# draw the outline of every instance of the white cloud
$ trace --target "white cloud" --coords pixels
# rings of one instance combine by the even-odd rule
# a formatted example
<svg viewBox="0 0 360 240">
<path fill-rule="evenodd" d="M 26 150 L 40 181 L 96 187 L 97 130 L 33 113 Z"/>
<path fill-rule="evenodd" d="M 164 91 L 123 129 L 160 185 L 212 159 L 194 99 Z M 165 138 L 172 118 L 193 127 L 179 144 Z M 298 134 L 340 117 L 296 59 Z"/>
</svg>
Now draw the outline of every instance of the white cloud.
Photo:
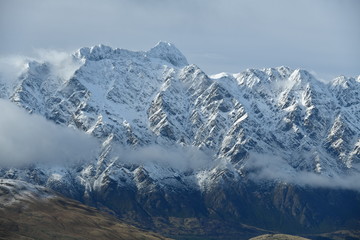
<svg viewBox="0 0 360 240">
<path fill-rule="evenodd" d="M 50 74 L 55 80 L 59 79 L 62 81 L 69 79 L 79 67 L 83 64 L 81 60 L 74 58 L 70 53 L 53 50 L 43 49 L 37 49 L 35 54 L 33 57 L 29 57 L 17 55 L 0 56 L 0 85 L 2 84 L 6 86 L 11 90 L 18 82 L 18 77 L 28 69 L 29 62 L 34 61 L 47 64 L 50 70 Z"/>
<path fill-rule="evenodd" d="M 19 56 L 13 55 L 9 56 L 1 56 L 0 59 L 0 82 L 3 82 L 7 84 L 12 83 L 13 83 L 20 74 L 26 69 L 29 59 L 23 56 L 17 55 Z"/>
<path fill-rule="evenodd" d="M 66 52 L 59 51 L 46 49 L 39 49 L 35 51 L 37 56 L 34 58 L 39 62 L 49 63 L 50 65 L 50 70 L 52 71 L 52 75 L 53 75 L 62 79 L 69 79 L 80 66 L 81 66 L 82 62 L 77 60 L 70 54 Z"/>
<path fill-rule="evenodd" d="M 0 110 L 1 114 L 0 121 L 0 167 L 20 167 L 25 165 L 39 163 L 60 165 L 92 160 L 94 158 L 97 144 L 97 142 L 89 136 L 84 133 L 65 127 L 57 125 L 47 120 L 40 116 L 29 114 L 12 103 L 4 100 L 0 100 Z"/>
<path fill-rule="evenodd" d="M 157 145 L 152 145 L 150 146 L 141 147 L 137 149 L 131 149 L 122 147 L 118 147 L 114 152 L 114 156 L 118 156 L 120 161 L 126 163 L 138 164 L 143 165 L 150 165 L 154 164 L 159 165 L 165 167 L 169 167 L 178 170 L 183 171 L 194 170 L 194 171 L 212 167 L 213 162 L 213 158 L 211 153 L 205 152 L 200 150 L 195 147 L 186 146 L 168 147 L 164 147 Z"/>
<path fill-rule="evenodd" d="M 80 131 L 57 125 L 45 119 L 41 116 L 35 114 L 31 115 L 11 102 L 0 99 L 0 167 L 20 167 L 37 163 L 55 165 L 60 165 L 86 161 L 94 161 L 98 153 L 98 149 L 99 143 L 92 137 Z M 146 165 L 156 164 L 165 167 L 170 167 L 181 171 L 194 170 L 198 170 L 210 167 L 213 162 L 212 154 L 200 150 L 194 147 L 164 147 L 157 145 L 152 145 L 133 149 L 120 146 L 115 147 L 112 156 L 118 158 L 123 163 L 128 163 Z"/>
</svg>

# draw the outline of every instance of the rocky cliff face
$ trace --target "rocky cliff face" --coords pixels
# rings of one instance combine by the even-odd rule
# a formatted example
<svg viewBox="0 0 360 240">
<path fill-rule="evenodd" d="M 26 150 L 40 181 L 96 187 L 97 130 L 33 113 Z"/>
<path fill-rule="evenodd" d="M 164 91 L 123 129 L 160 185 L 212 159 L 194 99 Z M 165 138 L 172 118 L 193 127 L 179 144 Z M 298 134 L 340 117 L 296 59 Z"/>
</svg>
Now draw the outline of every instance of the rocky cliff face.
<svg viewBox="0 0 360 240">
<path fill-rule="evenodd" d="M 250 69 L 237 74 L 222 73 L 212 76 L 207 75 L 195 65 L 190 65 L 180 51 L 171 44 L 161 42 L 147 52 L 136 52 L 120 49 L 113 49 L 103 45 L 80 49 L 70 57 L 77 70 L 68 78 L 58 75 L 50 63 L 31 61 L 16 81 L 15 87 L 7 86 L 5 81 L 0 86 L 2 98 L 8 99 L 33 114 L 38 114 L 57 124 L 78 129 L 100 140 L 99 153 L 87 163 L 69 167 L 44 168 L 37 164 L 21 169 L 2 168 L 0 172 L 2 177 L 20 179 L 47 186 L 66 195 L 96 206 L 110 208 L 120 216 L 155 227 L 158 223 L 155 219 L 165 217 L 170 225 L 170 218 L 224 219 L 230 222 L 237 221 L 275 229 L 305 230 L 314 231 L 359 223 L 359 187 L 346 181 L 358 180 L 360 155 L 360 77 L 355 78 L 339 77 L 328 83 L 321 82 L 305 70 L 282 67 L 263 69 Z M 332 225 L 331 221 L 339 217 L 340 222 Z"/>
</svg>

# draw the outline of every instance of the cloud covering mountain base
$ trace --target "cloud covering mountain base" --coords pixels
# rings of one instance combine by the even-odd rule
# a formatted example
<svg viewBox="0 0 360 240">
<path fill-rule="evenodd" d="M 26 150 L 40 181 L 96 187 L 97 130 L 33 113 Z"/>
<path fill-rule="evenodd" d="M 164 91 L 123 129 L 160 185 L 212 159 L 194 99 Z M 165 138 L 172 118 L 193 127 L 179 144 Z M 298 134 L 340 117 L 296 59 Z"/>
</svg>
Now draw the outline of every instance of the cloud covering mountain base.
<svg viewBox="0 0 360 240">
<path fill-rule="evenodd" d="M 35 114 L 31 115 L 11 102 L 0 99 L 0 108 L 1 112 L 0 123 L 0 167 L 19 167 L 32 164 L 39 163 L 62 165 L 92 160 L 95 156 L 94 151 L 98 145 L 97 141 L 84 133 L 70 128 L 57 125 L 45 119 L 41 116 Z"/>
</svg>

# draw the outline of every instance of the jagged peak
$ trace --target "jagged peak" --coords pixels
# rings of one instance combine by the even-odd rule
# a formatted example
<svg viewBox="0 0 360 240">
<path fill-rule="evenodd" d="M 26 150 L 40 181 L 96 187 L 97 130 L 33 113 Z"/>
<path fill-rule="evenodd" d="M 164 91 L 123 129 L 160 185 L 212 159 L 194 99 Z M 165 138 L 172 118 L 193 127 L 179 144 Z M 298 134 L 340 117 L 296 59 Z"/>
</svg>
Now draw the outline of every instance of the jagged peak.
<svg viewBox="0 0 360 240">
<path fill-rule="evenodd" d="M 211 75 L 210 74 L 210 78 L 215 79 L 220 79 L 226 77 L 233 77 L 233 74 L 230 74 L 226 72 L 222 72 L 220 73 L 215 74 Z"/>
<path fill-rule="evenodd" d="M 278 66 L 280 67 L 270 68 L 266 68 L 261 70 L 268 76 L 268 79 L 270 82 L 275 81 L 283 80 L 288 79 L 291 74 L 294 71 L 288 67 L 284 66 Z"/>
<path fill-rule="evenodd" d="M 90 52 L 93 53 L 108 53 L 112 51 L 113 50 L 112 48 L 108 46 L 103 44 L 98 44 L 100 45 L 96 45 L 90 48 Z"/>
<path fill-rule="evenodd" d="M 101 44 L 90 47 L 85 47 L 81 48 L 74 53 L 74 56 L 78 58 L 84 58 L 90 60 L 100 60 L 108 57 L 112 54 L 113 50 L 111 47 Z"/>
<path fill-rule="evenodd" d="M 331 85 L 333 86 L 337 86 L 340 85 L 346 88 L 347 87 L 348 87 L 347 83 L 347 79 L 344 75 L 340 75 L 342 76 L 339 76 L 335 78 L 331 81 Z"/>
<path fill-rule="evenodd" d="M 103 44 L 96 45 L 91 47 L 85 47 L 81 48 L 74 53 L 74 57 L 81 59 L 85 59 L 89 60 L 96 61 L 109 58 L 115 58 L 121 56 L 127 55 L 129 54 L 135 56 L 144 56 L 153 58 L 157 58 L 168 62 L 173 65 L 180 67 L 188 65 L 186 57 L 176 48 L 174 44 L 162 41 L 160 41 L 152 48 L 148 51 L 145 52 L 141 51 L 131 51 L 123 49 L 118 48 L 114 49 L 110 47 Z"/>
<path fill-rule="evenodd" d="M 276 70 L 281 71 L 292 71 L 291 68 L 290 68 L 286 66 L 278 66 L 280 67 L 275 67 Z"/>
<path fill-rule="evenodd" d="M 272 71 L 272 72 L 274 71 L 278 72 L 278 73 L 283 75 L 290 76 L 290 75 L 293 71 L 290 67 L 284 66 L 278 66 L 280 67 L 270 68 Z"/>
<path fill-rule="evenodd" d="M 199 66 L 198 66 L 195 64 L 190 64 L 186 66 L 183 70 L 189 72 L 201 71 L 202 73 L 202 71 Z"/>
<path fill-rule="evenodd" d="M 241 72 L 235 73 L 222 72 L 217 74 L 211 75 L 211 78 L 216 78 L 214 79 L 225 77 L 229 77 L 238 78 L 244 75 L 249 75 L 253 74 L 258 76 L 261 75 L 268 75 L 269 77 L 272 75 L 278 75 L 282 77 L 288 77 L 294 71 L 290 68 L 285 66 L 278 66 L 280 67 L 275 67 L 259 69 L 255 68 L 248 68 Z"/>
<path fill-rule="evenodd" d="M 209 78 L 198 66 L 194 64 L 190 64 L 181 69 L 179 76 L 182 79 L 189 79 L 187 80 L 193 79 L 191 80 L 197 79 L 201 79 L 201 80 L 205 79 L 209 79 Z"/>
<path fill-rule="evenodd" d="M 272 72 L 290 72 L 294 71 L 290 68 L 286 66 L 278 66 L 280 67 L 275 67 L 265 68 L 261 69 L 262 71 L 271 73 Z"/>
<path fill-rule="evenodd" d="M 343 75 L 342 75 L 333 79 L 330 83 L 331 87 L 334 88 L 344 88 L 342 89 L 352 88 L 360 82 L 360 78 L 358 76 L 358 79 L 354 78 L 349 78 Z"/>
<path fill-rule="evenodd" d="M 146 52 L 147 56 L 161 59 L 166 61 L 170 63 L 175 66 L 184 66 L 188 65 L 188 63 L 186 57 L 176 48 L 174 44 L 162 41 L 160 41 L 152 48 L 148 51 Z"/>
<path fill-rule="evenodd" d="M 159 41 L 155 46 L 148 51 L 148 52 L 155 51 L 172 52 L 180 52 L 176 47 L 175 45 L 169 42 L 163 41 Z"/>
<path fill-rule="evenodd" d="M 279 77 L 280 78 L 288 78 L 291 74 L 294 71 L 288 67 L 284 66 L 279 66 L 281 67 L 269 68 L 265 68 L 261 69 L 253 68 L 246 69 L 246 70 L 242 72 L 237 74 L 233 74 L 233 76 L 238 76 L 243 75 L 248 76 L 252 75 L 256 76 L 260 80 L 265 80 L 265 79 L 270 81 L 274 80 L 271 78 L 275 78 L 277 81 Z"/>
<path fill-rule="evenodd" d="M 30 61 L 26 63 L 26 72 L 30 74 L 45 74 L 49 73 L 50 70 L 48 64 L 45 62 L 39 62 L 35 60 L 30 60 Z"/>
<path fill-rule="evenodd" d="M 277 89 L 277 90 L 286 88 L 289 89 L 295 86 L 304 86 L 310 84 L 311 86 L 322 87 L 322 83 L 314 77 L 311 73 L 307 71 L 302 69 L 298 69 L 292 70 L 291 68 L 284 66 L 278 66 L 280 67 L 258 69 L 254 68 L 250 68 L 240 73 L 231 75 L 237 80 L 239 85 L 246 86 L 249 88 L 253 88 L 261 85 L 267 87 L 265 88 Z"/>
<path fill-rule="evenodd" d="M 309 72 L 303 69 L 295 69 L 291 74 L 289 78 L 289 80 L 297 82 L 309 82 L 317 79 Z"/>
</svg>

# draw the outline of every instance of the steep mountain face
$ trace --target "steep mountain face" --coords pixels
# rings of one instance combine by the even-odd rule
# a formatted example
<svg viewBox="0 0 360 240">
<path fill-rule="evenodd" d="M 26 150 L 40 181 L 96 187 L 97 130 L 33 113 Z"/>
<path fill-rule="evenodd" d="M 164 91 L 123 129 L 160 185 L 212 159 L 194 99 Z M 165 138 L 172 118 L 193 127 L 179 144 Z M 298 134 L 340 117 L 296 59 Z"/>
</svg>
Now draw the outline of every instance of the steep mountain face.
<svg viewBox="0 0 360 240">
<path fill-rule="evenodd" d="M 342 226 L 360 226 L 359 188 L 350 187 L 346 182 L 333 183 L 336 179 L 359 176 L 360 150 L 360 77 L 354 78 L 339 77 L 328 83 L 321 82 L 305 70 L 281 67 L 258 70 L 253 68 L 237 74 L 222 73 L 212 76 L 207 75 L 195 65 L 190 65 L 180 51 L 171 44 L 161 42 L 149 51 L 139 52 L 111 48 L 103 45 L 80 49 L 72 55 L 72 62 L 79 68 L 68 78 L 59 77 L 50 63 L 31 61 L 18 79 L 14 87 L 7 86 L 5 82 L 0 85 L 2 98 L 8 99 L 31 113 L 41 115 L 57 124 L 81 130 L 101 141 L 98 155 L 88 163 L 73 167 L 44 168 L 36 164 L 24 169 L 0 169 L 2 178 L 20 179 L 47 186 L 66 195 L 95 206 L 110 208 L 120 216 L 156 228 L 164 224 L 176 226 L 174 219 L 196 218 L 203 227 L 207 219 L 227 219 L 269 228 L 293 231 L 324 231 Z M 339 222 L 333 225 L 331 221 L 339 217 Z M 333 211 L 341 215 L 329 214 L 325 211 Z M 331 185 L 342 189 L 332 189 Z"/>
</svg>

